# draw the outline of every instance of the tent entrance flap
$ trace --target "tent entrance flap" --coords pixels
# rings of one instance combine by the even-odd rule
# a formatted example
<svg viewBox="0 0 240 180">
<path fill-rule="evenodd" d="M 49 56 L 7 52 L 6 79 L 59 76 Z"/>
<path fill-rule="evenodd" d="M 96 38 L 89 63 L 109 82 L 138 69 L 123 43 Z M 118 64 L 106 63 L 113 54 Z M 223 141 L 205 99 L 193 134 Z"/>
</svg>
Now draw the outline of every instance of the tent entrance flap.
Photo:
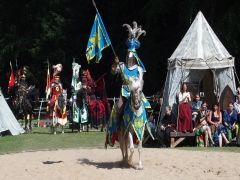
<svg viewBox="0 0 240 180">
<path fill-rule="evenodd" d="M 231 88 L 227 85 L 224 89 L 220 97 L 220 107 L 224 110 L 228 108 L 229 101 L 230 102 L 234 102 L 235 100 L 234 94 Z"/>
<path fill-rule="evenodd" d="M 204 101 L 205 101 L 209 104 L 209 108 L 211 108 L 211 106 L 216 100 L 216 98 L 214 92 L 214 85 L 213 72 L 209 69 L 208 71 L 207 69 L 202 79 L 199 84 L 199 92 L 204 92 L 203 102 Z"/>
</svg>

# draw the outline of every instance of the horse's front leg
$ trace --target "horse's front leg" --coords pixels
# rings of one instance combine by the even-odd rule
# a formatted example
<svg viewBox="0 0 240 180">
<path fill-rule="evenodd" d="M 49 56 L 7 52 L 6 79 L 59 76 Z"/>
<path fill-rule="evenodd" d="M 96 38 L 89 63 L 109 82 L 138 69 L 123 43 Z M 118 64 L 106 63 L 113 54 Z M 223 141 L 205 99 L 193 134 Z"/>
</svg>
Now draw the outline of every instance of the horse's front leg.
<svg viewBox="0 0 240 180">
<path fill-rule="evenodd" d="M 138 169 L 141 170 L 143 169 L 141 157 L 142 147 L 142 142 L 143 141 L 139 142 L 138 148 L 139 156 L 139 164 Z"/>
<path fill-rule="evenodd" d="M 56 135 L 56 128 L 57 127 L 53 126 L 53 123 L 50 127 L 51 129 L 51 133 L 55 135 Z"/>
<path fill-rule="evenodd" d="M 134 151 L 133 136 L 133 131 L 132 126 L 129 130 L 129 142 L 130 148 L 129 146 L 130 150 L 130 154 L 128 162 L 130 166 L 131 164 L 132 166 L 132 158 Z"/>
<path fill-rule="evenodd" d="M 61 128 L 62 126 L 62 134 L 64 134 L 64 128 L 62 124 Z"/>
<path fill-rule="evenodd" d="M 121 129 L 118 134 L 119 142 L 122 155 L 122 163 L 124 163 L 124 154 L 125 156 L 124 149 L 124 145 L 123 132 L 122 131 L 124 130 Z"/>
<path fill-rule="evenodd" d="M 29 128 L 28 127 L 28 123 L 27 114 L 23 114 L 23 115 L 25 122 L 25 129 L 27 132 Z"/>
<path fill-rule="evenodd" d="M 31 133 L 32 131 L 32 117 L 30 113 L 29 124 L 29 129 Z"/>
</svg>

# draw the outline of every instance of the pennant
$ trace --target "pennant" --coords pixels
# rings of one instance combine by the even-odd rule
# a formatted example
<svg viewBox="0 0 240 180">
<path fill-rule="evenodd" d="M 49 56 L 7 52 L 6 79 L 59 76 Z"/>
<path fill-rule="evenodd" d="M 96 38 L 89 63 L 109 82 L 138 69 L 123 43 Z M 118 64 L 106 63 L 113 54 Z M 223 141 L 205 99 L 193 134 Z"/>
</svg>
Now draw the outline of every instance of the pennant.
<svg viewBox="0 0 240 180">
<path fill-rule="evenodd" d="M 46 96 L 46 98 L 47 100 L 50 94 L 50 73 L 49 66 L 49 62 L 47 59 L 48 65 L 47 75 L 46 86 L 46 91 L 45 89 Z"/>
<path fill-rule="evenodd" d="M 11 60 L 10 62 L 10 67 L 11 67 L 9 80 L 8 87 L 8 94 L 10 92 L 11 88 L 12 87 L 13 87 L 15 83 L 13 70 L 12 67 Z"/>
<path fill-rule="evenodd" d="M 105 48 L 112 44 L 111 43 L 111 42 L 108 35 L 103 23 L 101 17 L 99 13 L 97 13 L 95 17 L 94 23 L 92 28 L 87 46 L 86 51 L 86 55 L 88 63 L 90 63 L 90 59 L 91 61 L 96 55 L 96 63 L 99 63 L 100 59 L 101 59 L 102 55 L 101 51 Z"/>
</svg>

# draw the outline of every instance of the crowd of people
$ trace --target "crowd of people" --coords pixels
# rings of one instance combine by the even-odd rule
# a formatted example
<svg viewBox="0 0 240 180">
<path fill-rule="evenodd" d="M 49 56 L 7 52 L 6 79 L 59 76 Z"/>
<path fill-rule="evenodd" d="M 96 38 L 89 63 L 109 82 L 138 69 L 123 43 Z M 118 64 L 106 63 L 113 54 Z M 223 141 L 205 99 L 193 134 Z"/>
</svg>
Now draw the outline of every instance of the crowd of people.
<svg viewBox="0 0 240 180">
<path fill-rule="evenodd" d="M 180 132 L 184 133 L 191 132 L 189 133 L 195 132 L 196 142 L 197 146 L 205 147 L 212 146 L 218 146 L 220 147 L 229 145 L 229 143 L 234 142 L 233 140 L 236 140 L 236 144 L 238 147 L 240 144 L 240 135 L 239 131 L 240 119 L 240 93 L 237 93 L 236 97 L 236 102 L 229 102 L 227 110 L 221 110 L 218 102 L 213 103 L 210 109 L 206 101 L 201 101 L 200 95 L 196 94 L 194 99 L 191 103 L 191 97 L 187 87 L 187 83 L 182 83 L 181 90 L 178 95 L 178 100 L 179 104 L 178 109 L 178 117 L 175 116 L 172 111 L 170 106 L 165 107 L 165 114 L 158 124 L 157 129 L 157 134 L 160 147 L 166 147 L 170 145 L 170 132 Z M 152 127 L 152 121 L 148 124 Z"/>
</svg>

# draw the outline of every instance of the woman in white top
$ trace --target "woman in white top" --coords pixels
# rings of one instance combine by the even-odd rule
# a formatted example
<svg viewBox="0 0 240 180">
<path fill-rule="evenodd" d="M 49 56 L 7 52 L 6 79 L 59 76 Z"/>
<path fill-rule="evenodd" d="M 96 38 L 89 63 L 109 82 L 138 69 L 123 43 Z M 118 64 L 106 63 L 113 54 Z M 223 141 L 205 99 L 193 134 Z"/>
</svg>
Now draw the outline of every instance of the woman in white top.
<svg viewBox="0 0 240 180">
<path fill-rule="evenodd" d="M 191 100 L 190 94 L 187 89 L 187 84 L 183 82 L 180 93 L 179 94 L 179 112 L 178 117 L 179 115 L 178 122 L 178 131 L 181 132 L 187 132 L 187 131 L 191 132 L 193 131 L 193 127 L 191 117 L 192 115 L 190 107 L 188 103 L 192 101 Z"/>
</svg>

